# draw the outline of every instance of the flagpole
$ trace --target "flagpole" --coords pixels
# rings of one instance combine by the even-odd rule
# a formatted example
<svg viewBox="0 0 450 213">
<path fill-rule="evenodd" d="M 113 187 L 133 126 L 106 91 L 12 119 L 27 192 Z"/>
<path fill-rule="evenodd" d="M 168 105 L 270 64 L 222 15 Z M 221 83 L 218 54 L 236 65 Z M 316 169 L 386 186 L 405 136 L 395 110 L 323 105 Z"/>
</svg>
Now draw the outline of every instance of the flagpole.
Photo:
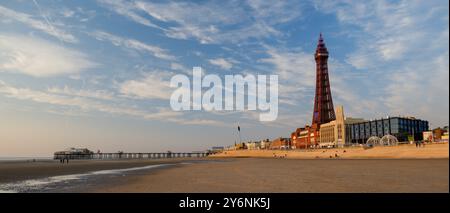
<svg viewBox="0 0 450 213">
<path fill-rule="evenodd" d="M 239 137 L 240 143 L 242 143 L 241 138 L 240 130 L 238 131 L 239 133 Z"/>
<path fill-rule="evenodd" d="M 240 127 L 238 122 L 238 132 L 240 144 L 242 144 L 241 136 L 240 131 Z"/>
</svg>

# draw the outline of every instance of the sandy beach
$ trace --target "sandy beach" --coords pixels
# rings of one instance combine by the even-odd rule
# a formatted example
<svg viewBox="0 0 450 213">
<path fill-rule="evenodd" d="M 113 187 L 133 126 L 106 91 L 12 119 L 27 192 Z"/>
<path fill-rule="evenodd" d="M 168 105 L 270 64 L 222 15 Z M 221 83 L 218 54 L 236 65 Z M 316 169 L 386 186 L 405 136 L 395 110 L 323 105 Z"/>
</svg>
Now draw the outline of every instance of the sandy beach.
<svg viewBox="0 0 450 213">
<path fill-rule="evenodd" d="M 367 150 L 361 147 L 353 147 L 341 149 L 295 150 L 286 151 L 280 150 L 248 150 L 228 151 L 211 156 L 210 159 L 223 159 L 219 162 L 185 165 L 175 168 L 169 168 L 146 175 L 129 177 L 125 184 L 112 187 L 101 187 L 91 191 L 96 192 L 445 192 L 449 193 L 449 176 L 448 143 L 441 144 L 428 144 L 424 147 L 418 148 L 413 145 L 403 145 L 392 147 L 375 147 Z"/>
<path fill-rule="evenodd" d="M 0 191 L 29 192 L 192 192 L 355 192 L 449 192 L 449 171 L 448 144 L 434 144 L 420 148 L 410 145 L 391 147 L 378 147 L 367 149 L 357 147 L 341 149 L 297 150 L 286 151 L 278 150 L 250 150 L 228 151 L 205 158 L 142 159 L 126 160 L 74 160 L 67 164 L 60 164 L 59 161 L 49 160 L 10 162 L 0 162 Z"/>
<path fill-rule="evenodd" d="M 346 160 L 342 159 L 321 160 L 278 159 L 256 158 L 240 158 L 238 159 L 229 159 L 220 162 L 189 164 L 160 170 L 147 174 L 127 177 L 120 185 L 114 185 L 90 188 L 84 190 L 92 192 L 402 192 L 449 192 L 449 159 L 406 160 L 398 159 L 375 160 L 367 159 Z"/>
<path fill-rule="evenodd" d="M 332 158 L 347 159 L 434 159 L 449 158 L 449 143 L 437 143 L 435 144 L 428 144 L 424 147 L 418 148 L 413 144 L 402 145 L 389 147 L 376 147 L 368 149 L 361 147 L 352 147 L 329 149 L 290 150 L 241 150 L 225 151 L 212 156 L 211 157 L 223 158 L 232 157 L 247 157 L 280 158 L 305 159 L 327 159 Z"/>
</svg>

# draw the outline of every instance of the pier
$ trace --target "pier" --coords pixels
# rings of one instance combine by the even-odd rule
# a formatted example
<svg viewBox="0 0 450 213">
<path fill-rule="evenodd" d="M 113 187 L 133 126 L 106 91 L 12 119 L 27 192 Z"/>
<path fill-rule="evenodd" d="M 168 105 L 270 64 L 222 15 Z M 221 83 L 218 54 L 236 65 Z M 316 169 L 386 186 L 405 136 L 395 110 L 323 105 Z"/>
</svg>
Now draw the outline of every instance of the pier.
<svg viewBox="0 0 450 213">
<path fill-rule="evenodd" d="M 117 153 L 54 153 L 54 159 L 112 159 L 151 159 L 174 158 L 193 158 L 193 157 L 197 158 L 206 157 L 212 153 L 208 152 L 182 152 L 178 153 L 174 152 L 167 152 L 145 153 L 122 153 Z"/>
</svg>

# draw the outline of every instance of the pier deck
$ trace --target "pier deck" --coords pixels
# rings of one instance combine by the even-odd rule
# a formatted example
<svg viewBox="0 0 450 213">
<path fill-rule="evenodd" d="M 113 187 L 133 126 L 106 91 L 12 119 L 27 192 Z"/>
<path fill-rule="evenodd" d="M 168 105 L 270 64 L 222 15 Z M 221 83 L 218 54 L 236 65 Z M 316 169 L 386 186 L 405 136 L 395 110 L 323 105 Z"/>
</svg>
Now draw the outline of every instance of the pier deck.
<svg viewBox="0 0 450 213">
<path fill-rule="evenodd" d="M 62 153 L 54 154 L 54 159 L 145 159 L 143 158 L 150 159 L 173 158 L 186 158 L 195 157 L 199 158 L 202 157 L 206 157 L 212 153 L 206 152 L 182 152 L 178 153 L 174 152 L 156 152 L 154 153 L 97 153 L 89 154 L 67 153 Z"/>
</svg>

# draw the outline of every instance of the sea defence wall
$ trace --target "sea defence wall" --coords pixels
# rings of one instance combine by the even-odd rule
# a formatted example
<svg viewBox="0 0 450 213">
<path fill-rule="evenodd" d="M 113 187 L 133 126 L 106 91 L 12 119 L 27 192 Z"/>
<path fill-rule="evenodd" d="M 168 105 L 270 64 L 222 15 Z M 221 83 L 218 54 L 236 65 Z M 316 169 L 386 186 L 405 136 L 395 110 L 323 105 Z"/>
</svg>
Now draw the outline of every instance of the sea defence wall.
<svg viewBox="0 0 450 213">
<path fill-rule="evenodd" d="M 437 143 L 435 144 L 427 144 L 424 146 L 419 148 L 414 145 L 409 144 L 385 147 L 380 146 L 380 147 L 367 148 L 363 147 L 351 147 L 328 149 L 289 150 L 237 150 L 225 151 L 208 156 L 215 158 L 240 157 L 250 157 L 273 158 L 311 159 L 388 159 L 428 159 L 449 158 L 449 143 Z"/>
</svg>

